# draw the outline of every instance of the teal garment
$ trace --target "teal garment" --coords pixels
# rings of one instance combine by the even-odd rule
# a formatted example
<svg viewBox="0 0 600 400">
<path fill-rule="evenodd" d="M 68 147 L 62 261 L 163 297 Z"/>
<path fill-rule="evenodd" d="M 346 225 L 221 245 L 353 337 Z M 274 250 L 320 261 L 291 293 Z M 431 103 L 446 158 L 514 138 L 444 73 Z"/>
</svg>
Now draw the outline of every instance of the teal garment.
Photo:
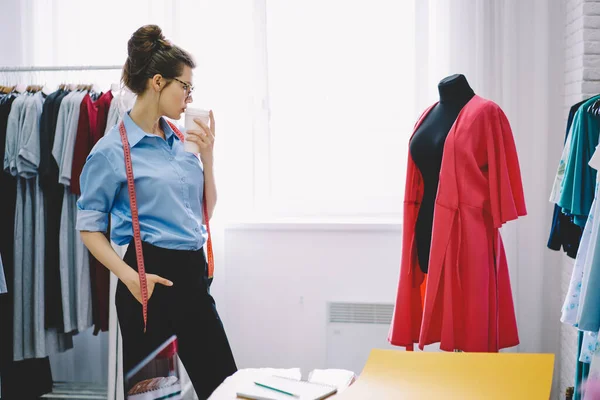
<svg viewBox="0 0 600 400">
<path fill-rule="evenodd" d="M 578 360 L 576 365 L 576 369 L 574 387 L 574 393 L 573 400 L 581 400 L 583 397 L 581 391 L 581 386 L 585 381 L 588 377 L 590 368 L 590 364 L 579 362 L 579 356 L 581 352 L 583 338 L 584 336 L 584 332 L 578 330 L 578 337 L 577 358 Z"/>
<path fill-rule="evenodd" d="M 597 333 L 600 331 L 600 239 L 597 238 L 590 243 L 587 251 L 588 255 L 591 254 L 591 260 L 588 265 L 584 266 L 584 271 L 587 268 L 579 285 L 582 288 L 579 301 L 579 313 L 577 322 L 579 330 Z M 590 217 L 590 222 L 592 225 L 592 229 L 597 228 L 600 221 L 597 220 L 597 214 L 595 211 Z M 600 190 L 600 181 L 598 184 Z M 600 151 L 600 147 L 596 150 Z"/>
<path fill-rule="evenodd" d="M 577 226 L 584 227 L 593 201 L 596 178 L 596 170 L 590 167 L 588 163 L 593 154 L 598 143 L 600 128 L 600 117 L 590 114 L 587 110 L 600 96 L 594 96 L 581 105 L 574 117 L 570 153 L 566 164 L 562 188 L 558 205 L 562 208 L 564 213 L 572 215 Z"/>
</svg>

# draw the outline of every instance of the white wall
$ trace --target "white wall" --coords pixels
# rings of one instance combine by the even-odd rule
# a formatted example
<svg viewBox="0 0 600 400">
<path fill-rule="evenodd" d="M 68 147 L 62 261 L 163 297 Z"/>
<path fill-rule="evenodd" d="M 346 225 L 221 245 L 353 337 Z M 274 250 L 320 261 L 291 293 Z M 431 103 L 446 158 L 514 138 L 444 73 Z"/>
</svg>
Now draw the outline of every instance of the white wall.
<svg viewBox="0 0 600 400">
<path fill-rule="evenodd" d="M 225 260 L 227 275 L 226 286 L 217 299 L 219 309 L 225 306 L 224 321 L 239 367 L 300 367 L 305 373 L 314 368 L 326 368 L 326 301 L 375 302 L 394 303 L 400 264 L 401 231 L 399 225 L 337 224 L 253 224 L 230 226 L 225 229 L 225 246 L 228 250 Z"/>
</svg>

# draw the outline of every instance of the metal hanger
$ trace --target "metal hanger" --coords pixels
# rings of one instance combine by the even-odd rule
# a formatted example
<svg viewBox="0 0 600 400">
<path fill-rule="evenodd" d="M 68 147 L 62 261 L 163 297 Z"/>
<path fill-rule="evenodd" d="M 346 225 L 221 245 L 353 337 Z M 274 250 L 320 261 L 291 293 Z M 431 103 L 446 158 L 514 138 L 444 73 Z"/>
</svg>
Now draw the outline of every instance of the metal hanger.
<svg viewBox="0 0 600 400">
<path fill-rule="evenodd" d="M 588 108 L 587 112 L 595 116 L 600 116 L 600 97 L 594 101 Z"/>
</svg>

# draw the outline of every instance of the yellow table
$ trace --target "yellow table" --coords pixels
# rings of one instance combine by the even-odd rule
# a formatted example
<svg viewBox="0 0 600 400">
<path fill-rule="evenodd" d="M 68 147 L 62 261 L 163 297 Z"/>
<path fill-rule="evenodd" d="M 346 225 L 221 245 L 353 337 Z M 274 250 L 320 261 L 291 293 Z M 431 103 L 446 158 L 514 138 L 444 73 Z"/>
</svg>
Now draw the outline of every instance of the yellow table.
<svg viewBox="0 0 600 400">
<path fill-rule="evenodd" d="M 509 400 L 522 399 L 533 400 L 550 398 L 554 361 L 554 354 L 491 353 L 411 352 L 375 349 L 371 353 L 363 371 L 357 381 L 350 388 L 334 397 L 339 400 L 392 399 L 396 400 L 409 399 L 462 399 Z"/>
</svg>

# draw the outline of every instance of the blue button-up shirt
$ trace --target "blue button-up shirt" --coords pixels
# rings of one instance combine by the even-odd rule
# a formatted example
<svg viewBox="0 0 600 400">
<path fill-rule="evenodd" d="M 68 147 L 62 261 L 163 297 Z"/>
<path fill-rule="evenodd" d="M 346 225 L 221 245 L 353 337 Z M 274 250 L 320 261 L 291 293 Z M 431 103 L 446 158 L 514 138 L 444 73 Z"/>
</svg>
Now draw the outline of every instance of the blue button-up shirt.
<svg viewBox="0 0 600 400">
<path fill-rule="evenodd" d="M 123 118 L 130 146 L 142 240 L 159 247 L 182 250 L 199 250 L 207 239 L 207 232 L 202 220 L 202 204 L 204 180 L 201 162 L 194 154 L 185 151 L 183 144 L 163 118 L 160 122 L 167 140 L 156 135 L 145 133 L 126 113 Z M 133 238 L 132 222 L 123 148 L 118 124 L 96 144 L 87 159 L 80 177 L 81 195 L 78 201 L 77 229 L 81 231 L 95 231 L 106 232 L 111 214 L 111 240 L 120 246 L 130 243 Z"/>
</svg>

